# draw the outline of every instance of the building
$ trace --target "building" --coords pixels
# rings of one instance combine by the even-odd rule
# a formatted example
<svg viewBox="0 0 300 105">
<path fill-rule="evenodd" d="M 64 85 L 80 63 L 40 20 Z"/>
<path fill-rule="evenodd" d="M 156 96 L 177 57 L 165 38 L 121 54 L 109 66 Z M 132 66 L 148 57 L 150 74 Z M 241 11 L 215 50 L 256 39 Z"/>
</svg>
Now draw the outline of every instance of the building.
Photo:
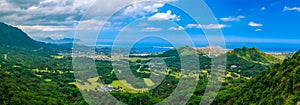
<svg viewBox="0 0 300 105">
<path fill-rule="evenodd" d="M 116 89 L 112 86 L 102 86 L 100 90 L 102 92 L 109 92 L 114 90 Z"/>
<path fill-rule="evenodd" d="M 236 65 L 231 65 L 231 69 L 232 67 L 233 69 L 239 67 Z"/>
<path fill-rule="evenodd" d="M 7 60 L 8 59 L 8 55 L 6 54 L 4 54 L 4 59 Z"/>
</svg>

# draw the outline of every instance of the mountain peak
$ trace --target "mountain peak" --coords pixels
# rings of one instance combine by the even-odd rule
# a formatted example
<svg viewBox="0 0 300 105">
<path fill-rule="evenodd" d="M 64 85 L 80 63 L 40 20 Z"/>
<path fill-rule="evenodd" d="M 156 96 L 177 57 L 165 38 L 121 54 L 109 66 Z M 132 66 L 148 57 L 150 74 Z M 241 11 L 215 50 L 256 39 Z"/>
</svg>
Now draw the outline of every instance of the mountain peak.
<svg viewBox="0 0 300 105">
<path fill-rule="evenodd" d="M 57 44 L 62 44 L 73 43 L 73 41 L 81 41 L 78 39 L 70 38 L 66 38 L 56 39 L 49 37 L 45 37 L 47 38 L 39 39 L 39 41 L 40 41 L 48 43 Z"/>
<path fill-rule="evenodd" d="M 183 55 L 181 56 L 190 55 L 197 54 L 201 53 L 199 52 L 195 49 L 189 46 L 183 46 L 181 47 L 176 47 L 164 52 L 156 54 L 155 56 L 165 57 L 176 56 Z"/>
<path fill-rule="evenodd" d="M 11 46 L 15 47 L 32 48 L 39 48 L 39 45 L 33 40 L 25 33 L 20 29 L 0 22 L 0 46 Z"/>
</svg>

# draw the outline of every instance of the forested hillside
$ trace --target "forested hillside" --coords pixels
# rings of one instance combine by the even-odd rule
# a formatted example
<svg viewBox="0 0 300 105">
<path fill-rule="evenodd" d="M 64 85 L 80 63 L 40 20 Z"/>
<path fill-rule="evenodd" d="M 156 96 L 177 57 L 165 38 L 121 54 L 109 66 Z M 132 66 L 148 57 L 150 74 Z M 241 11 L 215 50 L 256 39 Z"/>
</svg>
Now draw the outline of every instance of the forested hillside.
<svg viewBox="0 0 300 105">
<path fill-rule="evenodd" d="M 246 104 L 259 104 L 263 105 L 270 104 L 275 105 L 275 104 L 279 105 L 286 104 L 292 105 L 299 104 L 300 100 L 300 51 L 298 51 L 293 57 L 285 60 L 282 64 L 278 64 L 265 71 L 261 73 L 256 77 L 247 82 L 243 85 L 237 88 L 231 93 L 227 93 L 227 96 L 225 91 L 220 93 L 219 94 L 219 99 L 214 102 L 217 104 L 233 104 L 237 105 Z M 227 91 L 231 91 L 230 88 L 229 90 L 225 90 Z M 226 96 L 228 97 L 223 97 Z"/>
<path fill-rule="evenodd" d="M 26 35 L 26 33 L 25 33 L 21 30 L 15 27 L 10 26 L 0 22 L 0 45 L 3 46 L 8 46 L 12 47 L 17 46 L 25 48 L 38 48 L 41 47 L 37 45 L 36 42 Z"/>
<path fill-rule="evenodd" d="M 239 73 L 244 76 L 248 76 L 251 77 L 255 76 L 264 70 L 268 69 L 268 67 L 281 62 L 281 60 L 272 56 L 267 54 L 260 51 L 256 48 L 250 48 L 244 47 L 242 48 L 237 48 L 227 53 L 227 67 L 229 70 L 230 71 Z"/>
</svg>

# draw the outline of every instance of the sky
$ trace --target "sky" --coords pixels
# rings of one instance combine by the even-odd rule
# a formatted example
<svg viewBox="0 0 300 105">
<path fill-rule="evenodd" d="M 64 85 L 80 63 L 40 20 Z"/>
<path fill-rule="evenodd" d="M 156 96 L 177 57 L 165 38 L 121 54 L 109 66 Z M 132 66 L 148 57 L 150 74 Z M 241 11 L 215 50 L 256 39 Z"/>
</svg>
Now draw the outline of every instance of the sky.
<svg viewBox="0 0 300 105">
<path fill-rule="evenodd" d="M 300 44 L 300 2 L 297 0 L 204 0 L 214 15 L 219 24 L 199 24 L 192 20 L 202 17 L 191 17 L 181 9 L 167 4 L 177 2 L 181 0 L 161 0 L 161 3 L 138 3 L 134 2 L 126 7 L 120 7 L 123 2 L 107 2 L 107 4 L 99 5 L 95 8 L 90 8 L 95 2 L 95 0 L 8 0 L 0 0 L 0 21 L 17 27 L 23 30 L 33 39 L 39 39 L 49 37 L 54 39 L 69 38 L 73 38 L 78 24 L 84 24 L 85 26 L 79 29 L 97 32 L 100 31 L 98 42 L 103 44 L 110 43 L 116 40 L 117 36 L 123 36 L 119 42 L 131 42 L 134 38 L 147 35 L 158 36 L 162 36 L 178 42 L 182 44 L 189 39 L 185 39 L 187 35 L 194 41 L 202 45 L 206 44 L 205 36 L 201 29 L 212 30 L 222 30 L 227 45 L 231 45 L 231 47 L 250 46 L 262 46 L 263 43 L 266 46 L 274 46 L 299 48 Z M 92 17 L 82 18 L 89 9 L 94 9 Z M 150 38 L 144 41 L 160 43 L 162 40 L 158 38 Z M 104 28 L 101 30 L 94 27 L 100 24 L 104 24 Z M 201 10 L 193 10 L 196 12 L 201 12 Z M 108 14 L 116 13 L 112 16 Z M 122 8 L 119 10 L 115 9 Z"/>
</svg>

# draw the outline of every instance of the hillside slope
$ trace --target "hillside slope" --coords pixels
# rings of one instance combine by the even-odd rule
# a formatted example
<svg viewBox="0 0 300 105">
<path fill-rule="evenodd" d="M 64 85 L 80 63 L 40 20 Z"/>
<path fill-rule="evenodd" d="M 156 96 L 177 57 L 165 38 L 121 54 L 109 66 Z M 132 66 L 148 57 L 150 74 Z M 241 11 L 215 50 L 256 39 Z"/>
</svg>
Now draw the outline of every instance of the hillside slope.
<svg viewBox="0 0 300 105">
<path fill-rule="evenodd" d="M 36 43 L 37 42 L 33 40 L 29 37 L 28 37 L 26 33 L 25 33 L 21 30 L 15 27 L 10 26 L 0 22 L 0 46 L 4 46 L 9 47 L 13 46 L 14 47 L 31 48 L 37 48 L 41 47 Z"/>
<path fill-rule="evenodd" d="M 281 60 L 270 55 L 262 52 L 260 51 L 256 48 L 251 48 L 243 47 L 242 49 L 238 48 L 228 52 L 226 55 L 227 55 L 227 67 L 229 70 L 230 71 L 239 73 L 244 76 L 254 76 L 258 74 L 264 70 L 268 69 L 268 67 L 281 62 Z"/>
<path fill-rule="evenodd" d="M 188 46 L 184 46 L 182 47 L 176 47 L 172 49 L 168 50 L 164 52 L 154 54 L 151 56 L 160 57 L 168 57 L 177 56 L 182 55 L 180 56 L 191 55 L 196 54 L 200 55 L 204 55 L 205 54 L 201 52 L 194 49 L 194 48 Z"/>
<path fill-rule="evenodd" d="M 238 89 L 231 95 L 222 100 L 223 99 L 216 100 L 216 103 L 222 104 L 226 103 L 227 104 L 234 104 L 238 105 L 245 104 L 259 104 L 263 105 L 268 104 L 273 105 L 275 104 L 280 105 L 285 104 L 294 105 L 298 103 L 300 103 L 300 52 L 299 50 L 292 58 L 285 60 L 282 64 L 278 64 L 265 71 L 261 73 L 256 77 L 247 82 L 244 86 L 242 86 Z"/>
</svg>

